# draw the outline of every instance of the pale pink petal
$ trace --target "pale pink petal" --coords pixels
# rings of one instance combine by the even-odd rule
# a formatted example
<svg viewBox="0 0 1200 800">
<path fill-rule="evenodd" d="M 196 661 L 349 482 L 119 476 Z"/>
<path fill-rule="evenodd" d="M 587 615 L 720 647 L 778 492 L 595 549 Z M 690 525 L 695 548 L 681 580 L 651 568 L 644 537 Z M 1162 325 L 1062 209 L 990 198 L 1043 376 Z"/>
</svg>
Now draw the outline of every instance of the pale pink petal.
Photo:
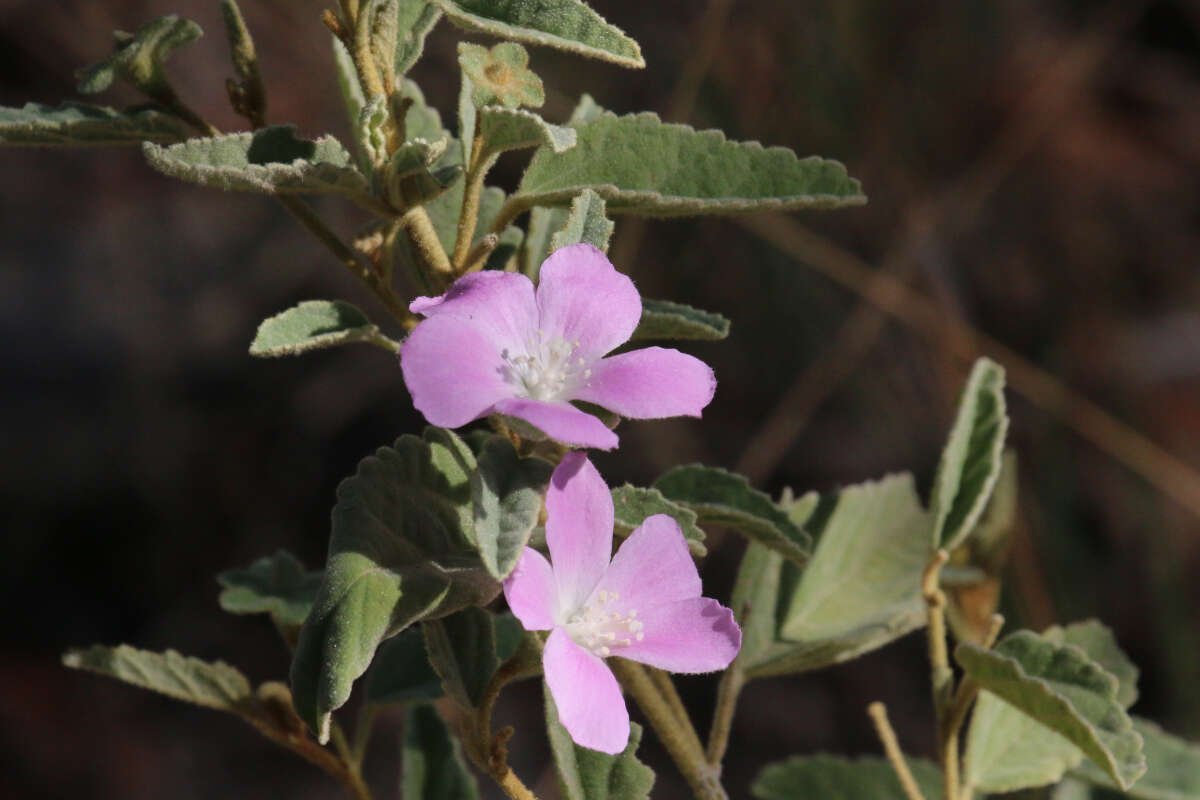
<svg viewBox="0 0 1200 800">
<path fill-rule="evenodd" d="M 698 417 L 713 397 L 716 385 L 714 373 L 708 365 L 696 358 L 673 349 L 650 347 L 605 358 L 593 364 L 588 382 L 573 391 L 571 398 L 588 401 L 626 417 L 641 419 L 651 419 L 683 415 Z"/>
<path fill-rule="evenodd" d="M 576 644 L 563 628 L 555 628 L 547 639 L 543 652 L 543 664 L 545 679 L 557 709 L 559 720 L 576 743 L 584 747 L 611 754 L 619 754 L 626 748 L 630 732 L 629 716 L 617 679 L 601 659 Z"/>
<path fill-rule="evenodd" d="M 560 339 L 578 346 L 573 355 L 590 363 L 629 339 L 640 320 L 642 308 L 639 294 L 629 278 L 616 270 L 601 251 L 589 244 L 576 244 L 556 250 L 542 265 L 537 293 L 537 302 L 540 312 L 540 328 L 548 339 Z"/>
<path fill-rule="evenodd" d="M 401 345 L 400 360 L 405 382 L 413 399 L 414 405 L 431 424 L 447 427 L 457 427 L 489 413 L 494 403 L 513 394 L 513 388 L 505 382 L 501 371 L 502 359 L 495 343 L 481 329 L 452 318 L 437 318 L 422 321 Z"/>
<path fill-rule="evenodd" d="M 669 516 L 658 514 L 649 517 L 624 541 L 587 602 L 591 605 L 600 590 L 617 594 L 615 609 L 627 614 L 630 609 L 642 610 L 681 600 L 701 597 L 702 584 L 683 535 L 677 523 Z"/>
<path fill-rule="evenodd" d="M 675 673 L 699 673 L 723 670 L 731 663 L 741 647 L 741 631 L 734 619 L 732 611 L 713 599 L 700 597 L 639 610 L 637 617 L 642 623 L 643 639 L 615 650 L 615 655 Z"/>
<path fill-rule="evenodd" d="M 495 411 L 527 421 L 553 439 L 573 446 L 590 447 L 607 450 L 613 449 L 619 442 L 617 435 L 595 416 L 586 413 L 565 402 L 549 402 L 511 396 L 513 390 L 509 389 L 510 398 L 495 403 Z"/>
<path fill-rule="evenodd" d="M 555 627 L 554 615 L 557 602 L 554 574 L 548 561 L 536 550 L 526 547 L 512 572 L 502 584 L 505 598 L 511 610 L 526 630 L 547 630 Z"/>
<path fill-rule="evenodd" d="M 552 474 L 546 497 L 546 537 L 557 585 L 560 612 L 567 617 L 580 608 L 609 566 L 613 537 L 614 510 L 609 488 L 582 451 L 567 453 Z"/>
<path fill-rule="evenodd" d="M 532 282 L 522 274 L 497 271 L 481 271 L 462 276 L 440 297 L 419 297 L 410 303 L 409 310 L 430 318 L 451 316 L 465 321 L 491 339 L 497 351 L 508 349 L 514 355 L 524 355 L 535 338 L 538 325 L 538 313 Z"/>
</svg>

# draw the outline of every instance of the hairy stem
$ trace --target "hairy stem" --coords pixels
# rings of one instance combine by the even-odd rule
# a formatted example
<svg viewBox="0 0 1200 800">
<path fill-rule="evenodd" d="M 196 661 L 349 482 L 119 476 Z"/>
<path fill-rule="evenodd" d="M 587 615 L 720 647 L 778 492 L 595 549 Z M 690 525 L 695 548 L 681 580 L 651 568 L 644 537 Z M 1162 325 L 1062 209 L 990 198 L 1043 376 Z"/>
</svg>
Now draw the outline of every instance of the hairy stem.
<svg viewBox="0 0 1200 800">
<path fill-rule="evenodd" d="M 723 759 L 728 746 L 732 723 L 740 693 L 746 682 L 746 675 L 739 658 L 735 660 L 722 675 L 718 688 L 716 704 L 706 754 L 708 762 L 713 765 L 719 765 Z"/>
<path fill-rule="evenodd" d="M 927 632 L 932 694 L 937 722 L 939 753 L 944 775 L 944 800 L 957 800 L 959 783 L 959 759 L 957 730 L 950 731 L 947 722 L 953 703 L 955 691 L 954 675 L 949 663 L 945 618 L 946 597 L 939 585 L 941 570 L 950 557 L 945 549 L 938 549 L 927 565 L 922 578 L 922 592 L 926 603 L 928 618 Z"/>
<path fill-rule="evenodd" d="M 685 734 L 676 714 L 641 665 L 613 657 L 607 661 L 620 682 L 635 699 L 660 740 L 674 761 L 698 800 L 727 800 L 728 796 L 719 780 L 719 769 L 708 763 L 693 729 L 690 737 Z"/>
<path fill-rule="evenodd" d="M 452 257 L 452 262 L 456 272 L 460 274 L 466 271 L 468 264 L 468 255 L 477 225 L 480 201 L 487 172 L 495 159 L 483 153 L 483 139 L 477 134 L 472 144 L 468 160 L 468 169 L 465 178 L 465 189 L 457 229 L 457 234 Z"/>
<path fill-rule="evenodd" d="M 647 666 L 645 670 L 653 683 L 677 719 L 679 725 L 685 736 L 689 738 L 691 746 L 698 750 L 703 750 L 703 746 L 687 711 L 670 676 L 663 671 L 656 668 Z"/>
<path fill-rule="evenodd" d="M 334 722 L 331 729 L 331 735 L 340 756 L 339 762 L 344 768 L 343 774 L 339 775 L 355 800 L 371 800 L 372 796 L 361 775 L 359 764 L 354 761 L 353 751 L 341 726 Z"/>
<path fill-rule="evenodd" d="M 888 719 L 885 705 L 880 702 L 873 702 L 868 707 L 868 713 L 871 717 L 878 736 L 883 746 L 887 757 L 900 782 L 904 792 L 908 800 L 925 800 L 905 760 L 896 735 Z"/>
<path fill-rule="evenodd" d="M 371 28 L 370 15 L 358 13 L 361 9 L 355 8 L 356 16 L 351 19 L 354 32 L 354 46 L 352 50 L 353 61 L 362 83 L 362 87 L 368 99 L 378 96 L 386 95 L 385 85 L 379 74 L 370 46 Z M 357 2 L 352 5 L 357 6 Z"/>
<path fill-rule="evenodd" d="M 400 219 L 400 228 L 413 244 L 420 264 L 420 268 L 432 284 L 443 289 L 453 280 L 454 270 L 430 218 L 424 207 L 418 206 L 406 212 Z"/>
</svg>

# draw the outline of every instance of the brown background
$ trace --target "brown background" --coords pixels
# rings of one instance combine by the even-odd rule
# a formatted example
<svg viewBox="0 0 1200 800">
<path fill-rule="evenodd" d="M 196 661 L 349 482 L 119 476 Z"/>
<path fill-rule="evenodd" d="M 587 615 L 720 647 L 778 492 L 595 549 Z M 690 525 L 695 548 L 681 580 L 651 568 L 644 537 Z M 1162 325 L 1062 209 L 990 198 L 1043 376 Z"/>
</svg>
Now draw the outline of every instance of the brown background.
<svg viewBox="0 0 1200 800">
<path fill-rule="evenodd" d="M 0 150 L 0 398 L 3 642 L 0 646 L 0 768 L 7 797 L 337 797 L 337 785 L 232 720 L 59 667 L 58 654 L 71 645 L 124 642 L 230 660 L 257 681 L 283 676 L 288 658 L 264 619 L 226 617 L 217 606 L 214 573 L 287 546 L 312 567 L 322 563 L 334 488 L 364 454 L 419 425 L 394 362 L 376 350 L 355 347 L 286 361 L 254 362 L 245 353 L 258 321 L 302 299 L 344 296 L 380 317 L 378 308 L 278 206 L 259 196 L 225 195 L 173 182 L 151 171 L 135 149 L 81 151 Z M 1200 451 L 1200 6 L 1186 2 L 873 1 L 603 2 L 596 7 L 642 43 L 650 69 L 637 73 L 536 49 L 532 65 L 547 79 L 547 118 L 563 120 L 581 90 L 616 112 L 652 109 L 704 128 L 845 160 L 872 199 L 863 209 L 795 215 L 791 219 L 905 280 L 946 319 L 962 318 L 1181 458 L 1179 493 L 1195 497 Z M 877 330 L 860 297 L 813 268 L 839 263 L 837 252 L 795 260 L 731 220 L 702 219 L 648 223 L 637 240 L 622 220 L 612 255 L 648 295 L 685 301 L 733 319 L 729 340 L 686 347 L 716 367 L 720 391 L 702 421 L 624 423 L 620 453 L 596 457 L 609 482 L 648 482 L 672 464 L 693 460 L 753 468 L 763 489 L 827 489 L 908 468 L 926 492 L 966 363 L 954 354 L 980 346 L 972 336 L 888 321 Z M 1013 441 L 1021 455 L 1021 518 L 1003 607 L 1013 625 L 1037 626 L 1095 616 L 1110 624 L 1142 669 L 1140 712 L 1181 733 L 1200 737 L 1200 520 L 1104 449 L 1133 441 L 1126 435 L 1078 436 L 1068 423 L 1087 419 L 1080 408 L 1049 410 L 1028 382 L 1009 391 Z M 750 686 L 737 719 L 726 783 L 739 798 L 761 765 L 795 752 L 877 753 L 864 704 L 886 699 L 908 751 L 929 756 L 932 740 L 920 637 L 912 637 L 848 666 Z M 197 20 L 209 34 L 170 63 L 180 94 L 223 129 L 239 126 L 220 89 L 229 70 L 216 1 L 33 2 L 0 2 L 0 104 L 73 98 L 72 69 L 104 57 L 110 32 L 173 11 Z M 274 120 L 348 139 L 317 2 L 246 2 L 242 5 L 259 44 Z M 539 788 L 549 787 L 536 686 L 516 690 L 499 713 L 520 726 L 515 764 Z M 455 30 L 441 22 L 413 75 L 449 117 L 456 91 Z M 369 768 L 381 798 L 396 796 L 398 719 L 384 717 Z M 705 568 L 713 589 L 728 587 L 740 544 L 727 538 Z M 712 680 L 685 679 L 684 694 L 702 724 L 710 715 Z M 794 433 L 763 425 L 789 387 L 796 387 Z M 347 235 L 363 219 L 331 200 L 317 205 Z M 655 796 L 678 797 L 682 783 L 665 765 Z M 506 156 L 495 178 L 512 187 L 521 157 Z M 137 100 L 124 88 L 102 98 L 117 106 Z"/>
</svg>

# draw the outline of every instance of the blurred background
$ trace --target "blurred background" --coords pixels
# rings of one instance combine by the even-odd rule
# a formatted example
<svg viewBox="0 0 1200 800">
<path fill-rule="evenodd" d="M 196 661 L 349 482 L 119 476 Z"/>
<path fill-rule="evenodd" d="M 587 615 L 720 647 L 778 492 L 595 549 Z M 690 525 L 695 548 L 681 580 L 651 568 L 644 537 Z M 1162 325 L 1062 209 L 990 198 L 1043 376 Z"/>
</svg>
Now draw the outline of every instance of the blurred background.
<svg viewBox="0 0 1200 800">
<path fill-rule="evenodd" d="M 620 217 L 611 255 L 647 295 L 686 302 L 732 319 L 727 341 L 683 346 L 716 367 L 720 390 L 701 421 L 623 422 L 621 451 L 595 458 L 610 483 L 648 483 L 672 464 L 697 460 L 746 471 L 763 490 L 823 490 L 911 468 L 925 495 L 969 360 L 987 352 L 1008 366 L 1012 441 L 1020 456 L 1020 507 L 1001 603 L 1012 627 L 1101 618 L 1143 670 L 1138 712 L 1181 734 L 1200 738 L 1200 117 L 1200 5 L 1182 0 L 1094 3 L 1077 0 L 596 1 L 595 8 L 643 44 L 649 68 L 638 73 L 535 48 L 532 65 L 547 81 L 546 118 L 563 121 L 583 90 L 614 112 L 655 110 L 670 119 L 845 161 L 871 199 L 865 208 L 775 217 L 636 222 Z M 90 151 L 0 150 L 1 523 L 0 596 L 8 615 L 0 650 L 0 771 L 9 798 L 339 797 L 339 786 L 237 721 L 59 666 L 60 652 L 71 646 L 121 642 L 231 661 L 256 681 L 284 677 L 289 659 L 266 618 L 230 617 L 217 608 L 215 573 L 287 547 L 312 568 L 323 563 L 335 486 L 371 450 L 420 427 L 393 359 L 373 348 L 352 347 L 286 360 L 254 361 L 245 353 L 259 321 L 303 299 L 345 297 L 382 320 L 382 309 L 276 204 L 260 196 L 215 193 L 161 177 L 132 148 Z M 855 662 L 813 674 L 752 684 L 744 693 L 725 776 L 733 797 L 743 797 L 760 766 L 795 752 L 878 753 L 864 705 L 884 699 L 907 752 L 933 754 L 923 638 L 916 634 Z M 107 55 L 111 34 L 173 11 L 199 21 L 208 36 L 176 53 L 169 67 L 181 96 L 222 129 L 240 128 L 221 87 L 230 70 L 216 0 L 117 0 L 39 3 L 0 0 L 0 105 L 75 99 L 73 70 Z M 270 120 L 349 140 L 317 1 L 243 0 L 268 84 Z M 499 718 L 519 724 L 514 766 L 541 791 L 551 792 L 537 682 L 506 694 Z M 457 93 L 456 30 L 441 22 L 412 74 L 450 122 Z M 384 716 L 367 770 L 382 799 L 397 796 L 399 718 Z M 709 558 L 705 577 L 719 594 L 730 586 L 741 542 L 726 537 Z M 701 676 L 681 683 L 698 723 L 707 726 L 716 681 Z M 655 797 L 685 796 L 682 782 L 655 744 L 643 754 L 660 769 Z M 347 237 L 365 220 L 352 207 L 328 200 L 317 207 Z M 507 155 L 493 180 L 511 189 L 523 161 Z M 139 99 L 120 88 L 100 100 L 119 107 Z"/>
</svg>

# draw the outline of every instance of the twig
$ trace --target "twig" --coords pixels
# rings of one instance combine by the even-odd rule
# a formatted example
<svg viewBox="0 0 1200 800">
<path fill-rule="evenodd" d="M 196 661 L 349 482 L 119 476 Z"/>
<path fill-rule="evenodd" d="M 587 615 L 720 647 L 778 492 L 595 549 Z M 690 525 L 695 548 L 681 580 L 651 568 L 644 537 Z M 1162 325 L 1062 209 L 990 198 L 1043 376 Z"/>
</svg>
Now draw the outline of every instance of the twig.
<svg viewBox="0 0 1200 800">
<path fill-rule="evenodd" d="M 703 746 L 687 711 L 670 676 L 666 673 L 656 668 L 647 666 L 645 669 L 651 680 L 675 715 L 681 730 L 691 741 L 691 745 L 698 750 L 703 750 Z"/>
<path fill-rule="evenodd" d="M 906 762 L 899 746 L 897 737 L 888 719 L 885 705 L 878 701 L 870 704 L 867 710 L 873 721 L 878 736 L 884 748 L 885 753 L 899 780 L 908 800 L 925 800 Z"/>
<path fill-rule="evenodd" d="M 740 660 L 736 658 L 723 674 L 718 686 L 716 704 L 706 752 L 707 759 L 710 764 L 719 765 L 722 761 L 728 746 L 732 723 L 740 693 L 746 682 L 746 675 Z"/>
</svg>

